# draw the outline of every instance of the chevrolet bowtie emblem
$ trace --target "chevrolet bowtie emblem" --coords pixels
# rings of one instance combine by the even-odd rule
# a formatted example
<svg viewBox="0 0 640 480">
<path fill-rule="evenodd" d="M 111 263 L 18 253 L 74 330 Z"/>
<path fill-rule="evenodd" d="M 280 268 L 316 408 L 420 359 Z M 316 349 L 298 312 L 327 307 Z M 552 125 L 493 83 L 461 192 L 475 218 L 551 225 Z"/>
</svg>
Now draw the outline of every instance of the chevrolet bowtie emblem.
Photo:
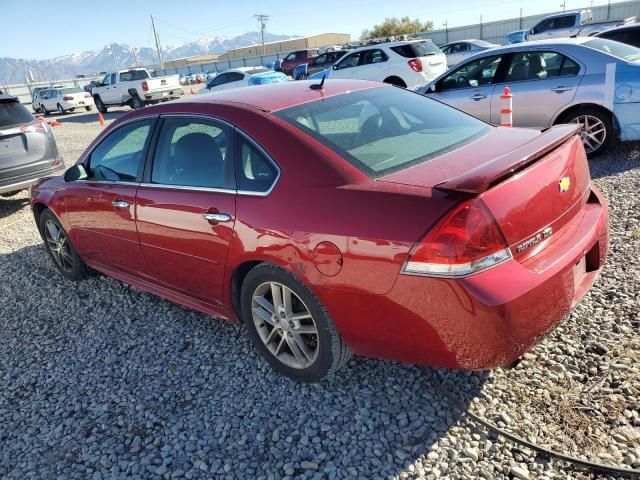
<svg viewBox="0 0 640 480">
<path fill-rule="evenodd" d="M 563 177 L 559 182 L 559 191 L 561 192 L 567 192 L 571 184 L 570 178 L 568 177 Z"/>
</svg>

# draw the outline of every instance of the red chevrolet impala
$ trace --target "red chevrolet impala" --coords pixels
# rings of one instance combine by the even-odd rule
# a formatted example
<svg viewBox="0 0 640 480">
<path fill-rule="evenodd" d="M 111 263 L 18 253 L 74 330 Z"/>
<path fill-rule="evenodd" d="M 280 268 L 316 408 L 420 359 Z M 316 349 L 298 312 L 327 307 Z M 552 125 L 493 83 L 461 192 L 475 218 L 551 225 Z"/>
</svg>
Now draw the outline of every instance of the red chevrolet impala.
<svg viewBox="0 0 640 480">
<path fill-rule="evenodd" d="M 69 279 L 80 280 L 93 269 L 178 303 L 230 321 L 243 321 L 257 349 L 277 371 L 302 381 L 319 381 L 345 364 L 352 353 L 415 363 L 470 369 L 487 369 L 511 363 L 555 326 L 592 285 L 604 262 L 607 249 L 607 202 L 591 182 L 587 160 L 575 125 L 556 126 L 543 132 L 527 129 L 497 128 L 421 95 L 392 86 L 369 82 L 328 80 L 322 89 L 309 82 L 246 88 L 142 109 L 121 117 L 101 133 L 64 177 L 47 178 L 32 186 L 32 207 L 39 230 L 58 270 Z"/>
</svg>

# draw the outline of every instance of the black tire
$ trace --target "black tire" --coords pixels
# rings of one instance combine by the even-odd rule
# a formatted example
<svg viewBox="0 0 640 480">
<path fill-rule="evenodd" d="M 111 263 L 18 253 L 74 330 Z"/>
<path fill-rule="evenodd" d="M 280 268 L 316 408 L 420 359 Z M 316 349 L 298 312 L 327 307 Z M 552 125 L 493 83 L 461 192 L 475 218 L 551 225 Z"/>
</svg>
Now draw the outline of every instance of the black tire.
<svg viewBox="0 0 640 480">
<path fill-rule="evenodd" d="M 258 351 L 274 370 L 288 377 L 301 382 L 314 383 L 332 375 L 348 362 L 352 355 L 351 351 L 339 334 L 327 310 L 310 290 L 290 273 L 272 264 L 263 263 L 253 268 L 244 279 L 241 290 L 241 302 L 242 318 L 248 333 Z M 257 289 L 268 282 L 275 282 L 288 288 L 301 300 L 310 314 L 317 330 L 316 341 L 317 355 L 311 364 L 303 368 L 295 368 L 285 364 L 268 349 L 259 334 L 252 313 L 253 296 Z"/>
<path fill-rule="evenodd" d="M 407 86 L 406 84 L 401 78 L 397 77 L 389 77 L 383 81 L 386 83 L 404 88 L 408 87 Z"/>
<path fill-rule="evenodd" d="M 106 114 L 108 109 L 101 99 L 97 94 L 94 98 L 94 100 L 95 104 L 98 111 L 103 114 Z"/>
<path fill-rule="evenodd" d="M 39 224 L 39 230 L 45 244 L 45 248 L 54 264 L 60 273 L 66 278 L 70 280 L 77 281 L 84 279 L 89 276 L 90 272 L 89 268 L 80 257 L 71 243 L 66 232 L 55 215 L 49 209 L 45 209 L 40 215 Z M 56 226 L 66 239 L 62 248 L 65 252 L 63 261 L 60 255 L 54 253 L 53 248 L 53 235 L 49 229 L 49 222 Z"/>
<path fill-rule="evenodd" d="M 24 190 L 17 190 L 15 191 L 5 192 L 1 194 L 0 193 L 0 197 L 8 198 L 16 195 L 23 191 Z"/>
<path fill-rule="evenodd" d="M 45 104 L 41 104 L 40 109 L 41 107 L 41 111 L 44 116 L 47 116 L 48 115 L 48 111 L 47 111 L 45 106 L 43 105 Z"/>
<path fill-rule="evenodd" d="M 594 142 L 584 130 L 581 134 L 587 155 L 590 159 L 607 151 L 611 146 L 615 139 L 615 133 L 611 113 L 602 109 L 591 107 L 583 107 L 562 116 L 556 123 L 577 123 L 578 119 L 586 117 L 598 120 L 604 127 L 604 139 L 600 145 L 594 149 L 589 148 L 589 142 Z"/>
<path fill-rule="evenodd" d="M 63 108 L 60 104 L 57 104 L 57 110 L 60 115 L 64 115 L 65 114 L 65 110 Z"/>
<path fill-rule="evenodd" d="M 144 103 L 137 94 L 132 96 L 130 103 L 130 105 L 133 110 L 138 110 L 144 107 L 145 105 Z"/>
<path fill-rule="evenodd" d="M 93 107 L 91 106 L 87 106 L 86 105 L 85 110 L 89 112 L 90 111 L 92 111 Z"/>
</svg>

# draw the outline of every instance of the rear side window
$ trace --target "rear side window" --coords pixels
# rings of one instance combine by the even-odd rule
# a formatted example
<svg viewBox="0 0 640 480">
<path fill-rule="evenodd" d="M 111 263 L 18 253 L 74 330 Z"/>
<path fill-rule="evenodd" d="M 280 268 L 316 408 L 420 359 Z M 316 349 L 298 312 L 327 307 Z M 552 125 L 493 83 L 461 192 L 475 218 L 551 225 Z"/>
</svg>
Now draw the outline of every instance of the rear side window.
<svg viewBox="0 0 640 480">
<path fill-rule="evenodd" d="M 120 73 L 120 81 L 123 82 L 128 81 L 132 81 L 148 79 L 149 77 L 148 73 L 143 70 L 134 70 Z"/>
<path fill-rule="evenodd" d="M 236 175 L 237 187 L 239 191 L 264 193 L 269 191 L 276 181 L 278 174 L 278 170 L 271 160 L 251 141 L 246 138 L 241 134 L 238 134 L 236 160 Z"/>
<path fill-rule="evenodd" d="M 429 41 L 423 41 L 414 43 L 396 46 L 392 46 L 391 50 L 406 58 L 422 57 L 442 53 L 440 49 L 436 45 Z"/>
<path fill-rule="evenodd" d="M 228 148 L 232 137 L 229 127 L 212 120 L 189 118 L 166 118 L 163 123 L 154 157 L 151 179 L 151 183 L 180 186 L 212 188 L 231 189 L 235 188 L 232 149 Z"/>
<path fill-rule="evenodd" d="M 341 155 L 344 159 L 369 176 L 374 178 L 418 164 L 468 143 L 476 138 L 489 132 L 491 128 L 483 122 L 448 106 L 409 91 L 391 87 L 380 87 L 338 95 L 286 109 L 275 114 Z"/>
<path fill-rule="evenodd" d="M 6 102 L 0 101 L 0 128 L 27 123 L 34 121 L 33 115 L 21 104 L 19 102 L 13 101 Z"/>
<path fill-rule="evenodd" d="M 584 43 L 583 45 L 597 50 L 604 53 L 629 61 L 635 61 L 640 60 L 640 48 L 611 40 L 600 38 L 595 38 Z"/>
<path fill-rule="evenodd" d="M 504 82 L 535 80 L 541 80 L 563 76 L 574 76 L 578 74 L 580 69 L 579 65 L 569 58 L 561 54 L 554 52 L 520 52 L 513 55 L 509 69 Z"/>
<path fill-rule="evenodd" d="M 134 182 L 142 165 L 144 152 L 148 141 L 151 124 L 151 120 L 141 120 L 121 127 L 109 134 L 91 153 L 88 165 L 90 178 L 98 180 L 129 182 Z"/>
</svg>

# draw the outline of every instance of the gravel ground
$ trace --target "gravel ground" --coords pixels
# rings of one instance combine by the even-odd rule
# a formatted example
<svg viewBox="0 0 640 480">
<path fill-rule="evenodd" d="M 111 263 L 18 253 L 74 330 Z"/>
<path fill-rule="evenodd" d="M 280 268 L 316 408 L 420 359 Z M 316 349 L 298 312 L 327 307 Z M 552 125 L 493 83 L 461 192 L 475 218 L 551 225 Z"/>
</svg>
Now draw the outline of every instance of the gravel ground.
<svg viewBox="0 0 640 480">
<path fill-rule="evenodd" d="M 640 146 L 626 145 L 590 164 L 595 181 L 610 200 L 611 247 L 607 265 L 596 285 L 564 323 L 513 369 L 476 373 L 429 369 L 356 357 L 336 378 L 318 385 L 301 385 L 278 376 L 258 357 L 239 328 L 186 309 L 100 275 L 78 284 L 63 280 L 46 255 L 29 210 L 25 193 L 0 201 L 0 437 L 0 478 L 22 479 L 201 478 L 539 478 L 604 479 L 552 459 L 541 457 L 476 425 L 462 414 L 467 409 L 535 443 L 591 460 L 640 468 L 640 297 L 640 195 Z M 71 164 L 101 129 L 94 114 L 65 115 L 54 132 L 67 164 Z M 128 109 L 118 109 L 106 116 L 108 122 Z"/>
</svg>

